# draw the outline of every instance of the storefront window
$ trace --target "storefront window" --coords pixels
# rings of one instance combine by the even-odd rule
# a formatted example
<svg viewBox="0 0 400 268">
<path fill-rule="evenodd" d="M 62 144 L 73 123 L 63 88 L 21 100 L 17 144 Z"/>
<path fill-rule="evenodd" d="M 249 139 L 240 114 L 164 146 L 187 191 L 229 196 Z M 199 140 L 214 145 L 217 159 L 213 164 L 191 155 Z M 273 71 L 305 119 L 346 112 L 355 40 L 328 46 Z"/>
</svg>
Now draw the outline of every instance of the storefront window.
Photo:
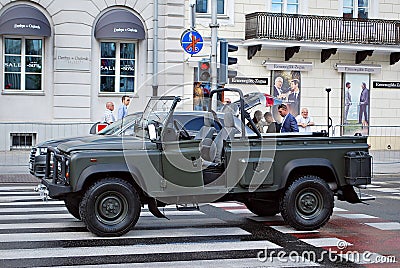
<svg viewBox="0 0 400 268">
<path fill-rule="evenodd" d="M 134 92 L 135 86 L 136 55 L 136 43 L 114 42 L 101 42 L 101 49 L 100 72 L 100 92 Z"/>
<path fill-rule="evenodd" d="M 4 38 L 4 82 L 3 89 L 6 90 L 36 90 L 34 91 L 42 90 L 42 67 L 43 51 L 42 47 L 43 41 L 42 39 L 14 38 Z"/>
</svg>

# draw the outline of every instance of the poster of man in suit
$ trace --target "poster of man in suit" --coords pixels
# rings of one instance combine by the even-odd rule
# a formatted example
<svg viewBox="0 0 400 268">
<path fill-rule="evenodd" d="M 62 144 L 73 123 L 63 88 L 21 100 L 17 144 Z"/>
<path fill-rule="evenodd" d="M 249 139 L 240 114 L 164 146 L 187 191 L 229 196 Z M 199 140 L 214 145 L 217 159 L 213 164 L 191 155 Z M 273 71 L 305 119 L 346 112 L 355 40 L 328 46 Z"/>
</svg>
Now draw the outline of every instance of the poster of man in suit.
<svg viewBox="0 0 400 268">
<path fill-rule="evenodd" d="M 289 111 L 293 116 L 297 116 L 300 112 L 301 90 L 301 71 L 274 70 L 272 76 L 272 81 L 274 81 L 271 90 L 271 95 L 282 100 L 288 107 Z M 282 119 L 277 110 L 277 106 L 272 108 L 272 112 L 275 122 L 281 123 Z"/>
<path fill-rule="evenodd" d="M 342 106 L 342 118 L 343 130 L 344 134 L 348 135 L 352 135 L 357 132 L 361 132 L 363 134 L 368 134 L 368 129 L 370 116 L 369 113 L 370 102 L 369 81 L 369 74 L 345 73 L 343 77 Z"/>
</svg>

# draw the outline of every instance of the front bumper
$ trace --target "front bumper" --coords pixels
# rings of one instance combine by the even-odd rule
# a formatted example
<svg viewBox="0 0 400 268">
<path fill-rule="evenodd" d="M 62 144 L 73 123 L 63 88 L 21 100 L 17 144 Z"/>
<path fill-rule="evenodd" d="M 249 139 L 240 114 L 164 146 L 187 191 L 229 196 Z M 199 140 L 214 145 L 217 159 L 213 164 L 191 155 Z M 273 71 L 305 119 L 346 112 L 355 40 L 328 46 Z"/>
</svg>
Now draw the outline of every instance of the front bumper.
<svg viewBox="0 0 400 268">
<path fill-rule="evenodd" d="M 48 191 L 47 195 L 55 199 L 60 199 L 60 197 L 64 196 L 64 195 L 72 192 L 72 187 L 68 185 L 56 184 L 51 180 L 45 179 L 43 177 L 42 182 L 42 184 L 45 186 L 47 191 Z"/>
</svg>

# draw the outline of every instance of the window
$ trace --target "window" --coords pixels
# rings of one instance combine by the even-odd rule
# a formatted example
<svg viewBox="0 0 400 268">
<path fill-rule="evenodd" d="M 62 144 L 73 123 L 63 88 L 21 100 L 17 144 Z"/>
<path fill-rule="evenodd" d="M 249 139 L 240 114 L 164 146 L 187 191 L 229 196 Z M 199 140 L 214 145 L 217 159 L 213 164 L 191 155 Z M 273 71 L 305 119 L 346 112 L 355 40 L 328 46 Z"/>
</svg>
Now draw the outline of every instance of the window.
<svg viewBox="0 0 400 268">
<path fill-rule="evenodd" d="M 12 150 L 15 149 L 31 149 L 31 148 L 35 143 L 36 145 L 36 133 L 10 133 L 11 143 L 10 149 Z"/>
<path fill-rule="evenodd" d="M 272 0 L 271 7 L 271 12 L 278 13 L 298 14 L 299 12 L 299 0 Z"/>
<path fill-rule="evenodd" d="M 196 0 L 196 13 L 211 14 L 211 0 Z M 224 15 L 222 14 L 226 14 L 225 1 L 226 0 L 217 0 L 217 14 Z"/>
<path fill-rule="evenodd" d="M 3 90 L 24 90 L 35 91 L 42 90 L 42 72 L 43 46 L 42 48 L 43 39 L 13 38 L 4 38 L 4 77 Z"/>
<path fill-rule="evenodd" d="M 101 49 L 100 72 L 100 92 L 134 92 L 135 86 L 136 55 L 136 43 L 114 42 L 101 42 Z"/>
<path fill-rule="evenodd" d="M 366 19 L 368 18 L 369 8 L 369 0 L 343 0 L 343 17 L 346 18 L 357 18 Z"/>
</svg>

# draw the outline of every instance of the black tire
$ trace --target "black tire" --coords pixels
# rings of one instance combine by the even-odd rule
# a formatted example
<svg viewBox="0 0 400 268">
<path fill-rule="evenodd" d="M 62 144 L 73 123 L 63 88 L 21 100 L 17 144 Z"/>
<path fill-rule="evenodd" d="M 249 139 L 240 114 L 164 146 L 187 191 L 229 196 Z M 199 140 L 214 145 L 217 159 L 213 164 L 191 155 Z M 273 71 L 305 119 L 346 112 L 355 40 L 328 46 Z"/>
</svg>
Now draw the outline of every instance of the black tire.
<svg viewBox="0 0 400 268">
<path fill-rule="evenodd" d="M 82 220 L 86 225 L 87 229 L 98 236 L 120 236 L 128 232 L 138 221 L 140 214 L 141 206 L 139 197 L 137 192 L 131 184 L 119 178 L 106 178 L 94 183 L 85 193 L 80 204 L 80 215 Z"/>
<path fill-rule="evenodd" d="M 278 200 L 277 202 L 266 200 L 254 200 L 254 199 L 245 202 L 246 207 L 253 213 L 259 216 L 273 216 L 279 213 L 279 204 Z"/>
<path fill-rule="evenodd" d="M 74 196 L 74 197 L 64 199 L 64 202 L 67 209 L 70 214 L 76 218 L 76 219 L 81 220 L 81 219 L 79 211 L 80 198 L 78 196 Z"/>
<path fill-rule="evenodd" d="M 286 223 L 298 230 L 314 230 L 323 226 L 329 219 L 332 214 L 334 205 L 334 200 L 333 193 L 326 182 L 317 176 L 304 176 L 294 181 L 286 191 L 281 202 L 281 213 Z"/>
</svg>

